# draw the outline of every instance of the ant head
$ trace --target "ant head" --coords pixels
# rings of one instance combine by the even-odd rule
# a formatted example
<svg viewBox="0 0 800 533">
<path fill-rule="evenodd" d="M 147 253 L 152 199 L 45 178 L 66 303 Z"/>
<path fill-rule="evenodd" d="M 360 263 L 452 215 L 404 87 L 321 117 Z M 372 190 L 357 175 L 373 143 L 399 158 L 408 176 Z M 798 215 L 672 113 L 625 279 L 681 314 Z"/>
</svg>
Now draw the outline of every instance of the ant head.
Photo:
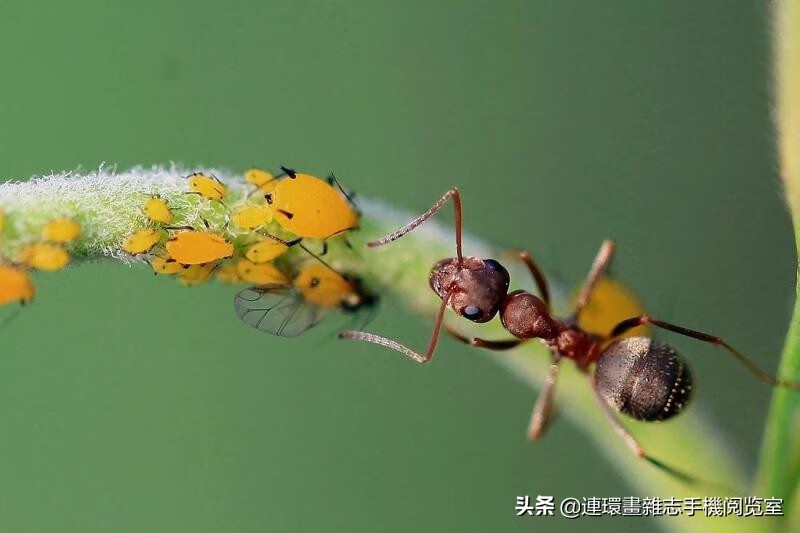
<svg viewBox="0 0 800 533">
<path fill-rule="evenodd" d="M 429 279 L 431 288 L 443 299 L 450 293 L 448 304 L 455 312 L 471 321 L 480 323 L 490 321 L 499 310 L 506 296 L 510 280 L 509 273 L 500 263 L 492 259 L 468 257 L 460 261 L 456 258 L 443 259 L 433 266 Z"/>
</svg>

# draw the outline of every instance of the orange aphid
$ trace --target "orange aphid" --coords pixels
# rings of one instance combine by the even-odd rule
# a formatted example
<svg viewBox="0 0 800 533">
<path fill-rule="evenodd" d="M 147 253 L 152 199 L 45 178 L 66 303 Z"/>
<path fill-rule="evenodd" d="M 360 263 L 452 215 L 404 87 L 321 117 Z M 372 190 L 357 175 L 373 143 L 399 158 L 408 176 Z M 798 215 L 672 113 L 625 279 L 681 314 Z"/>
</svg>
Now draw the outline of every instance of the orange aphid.
<svg viewBox="0 0 800 533">
<path fill-rule="evenodd" d="M 355 286 L 341 275 L 322 265 L 313 264 L 302 269 L 294 279 L 293 284 L 306 300 L 321 307 L 337 307 L 351 298 L 358 295 Z"/>
<path fill-rule="evenodd" d="M 19 259 L 22 264 L 35 269 L 45 271 L 57 271 L 62 269 L 69 263 L 70 259 L 69 255 L 64 249 L 59 246 L 47 243 L 37 243 L 24 248 L 21 253 Z"/>
<path fill-rule="evenodd" d="M 280 284 L 284 284 L 288 283 L 288 278 L 274 266 L 268 263 L 256 264 L 245 259 L 237 262 L 237 272 L 241 280 L 247 282 L 259 285 Z"/>
<path fill-rule="evenodd" d="M 202 196 L 207 199 L 220 201 L 226 198 L 228 194 L 228 187 L 221 182 L 220 180 L 213 176 L 206 175 L 202 173 L 195 173 L 188 177 L 189 185 L 193 192 Z"/>
<path fill-rule="evenodd" d="M 272 239 L 266 239 L 248 246 L 245 252 L 245 257 L 250 261 L 257 264 L 268 262 L 284 254 L 290 247 L 283 242 Z"/>
<path fill-rule="evenodd" d="M 235 284 L 243 282 L 238 272 L 237 264 L 232 262 L 227 262 L 221 266 L 217 272 L 217 279 L 225 283 Z"/>
<path fill-rule="evenodd" d="M 359 215 L 342 193 L 323 180 L 310 175 L 296 173 L 290 169 L 286 169 L 289 177 L 279 180 L 273 191 L 264 195 L 272 208 L 275 218 L 284 229 L 300 237 L 324 239 L 357 227 Z"/>
<path fill-rule="evenodd" d="M 148 219 L 156 223 L 163 224 L 169 224 L 173 221 L 174 216 L 166 201 L 157 195 L 148 198 L 144 205 L 143 210 Z"/>
<path fill-rule="evenodd" d="M 185 269 L 177 275 L 180 284 L 187 286 L 195 286 L 204 283 L 209 280 L 216 266 L 215 264 L 208 264 L 206 265 L 193 265 Z"/>
<path fill-rule="evenodd" d="M 245 229 L 254 229 L 265 225 L 271 222 L 273 218 L 273 213 L 269 206 L 265 205 L 247 205 L 236 210 L 233 214 L 232 220 L 236 226 Z"/>
<path fill-rule="evenodd" d="M 624 319 L 640 315 L 645 313 L 644 306 L 635 294 L 626 286 L 612 278 L 606 276 L 598 280 L 591 297 L 580 313 L 578 322 L 580 327 L 588 332 L 603 336 L 608 335 L 615 326 Z M 639 326 L 627 332 L 624 336 L 640 336 L 647 334 L 647 326 Z M 578 297 L 575 293 L 573 300 Z"/>
<path fill-rule="evenodd" d="M 232 257 L 234 250 L 233 244 L 220 235 L 207 231 L 189 230 L 184 231 L 167 241 L 166 248 L 170 257 L 182 265 L 197 265 L 209 263 L 218 260 Z"/>
<path fill-rule="evenodd" d="M 51 221 L 46 224 L 41 232 L 44 240 L 56 243 L 68 243 L 78 238 L 81 233 L 81 225 L 76 221 L 69 218 L 60 218 Z"/>
<path fill-rule="evenodd" d="M 177 274 L 184 270 L 183 266 L 177 262 L 171 259 L 167 259 L 160 257 L 155 257 L 149 262 L 155 274 L 168 275 L 172 275 Z"/>
<path fill-rule="evenodd" d="M 162 235 L 161 229 L 147 228 L 136 232 L 125 239 L 122 245 L 123 250 L 132 255 L 136 255 L 149 252 L 161 239 Z"/>
<path fill-rule="evenodd" d="M 35 288 L 27 272 L 21 269 L 8 265 L 0 264 L 0 305 L 17 302 L 24 305 L 32 300 L 35 296 Z"/>
<path fill-rule="evenodd" d="M 252 168 L 244 173 L 244 177 L 245 181 L 258 187 L 261 187 L 271 181 L 275 180 L 275 176 L 271 173 L 265 170 L 258 168 Z"/>
</svg>

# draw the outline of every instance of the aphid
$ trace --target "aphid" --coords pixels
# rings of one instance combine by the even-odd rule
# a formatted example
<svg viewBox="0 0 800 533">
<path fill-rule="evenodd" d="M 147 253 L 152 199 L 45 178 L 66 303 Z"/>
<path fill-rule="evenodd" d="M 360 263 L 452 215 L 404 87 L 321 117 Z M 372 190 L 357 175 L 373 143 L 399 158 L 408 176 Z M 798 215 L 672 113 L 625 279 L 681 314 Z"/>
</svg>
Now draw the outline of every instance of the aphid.
<svg viewBox="0 0 800 533">
<path fill-rule="evenodd" d="M 61 247 L 53 244 L 45 243 L 37 243 L 24 248 L 21 252 L 19 258 L 20 263 L 35 269 L 45 271 L 57 271 L 62 269 L 68 265 L 70 260 L 69 254 Z"/>
<path fill-rule="evenodd" d="M 394 233 L 368 244 L 371 248 L 387 244 L 404 236 L 436 213 L 450 198 L 454 200 L 456 257 L 443 259 L 433 266 L 429 280 L 432 289 L 442 301 L 434 323 L 433 332 L 426 351 L 419 353 L 393 340 L 362 331 L 343 331 L 339 336 L 374 343 L 397 351 L 420 363 L 426 363 L 433 357 L 442 327 L 445 312 L 448 307 L 467 320 L 478 323 L 487 322 L 499 314 L 503 326 L 514 338 L 503 340 L 488 340 L 467 337 L 447 328 L 458 339 L 473 346 L 496 350 L 506 350 L 536 338 L 551 350 L 551 364 L 544 386 L 533 411 L 528 431 L 529 438 L 538 439 L 546 430 L 561 358 L 571 359 L 586 374 L 599 406 L 615 430 L 634 453 L 670 474 L 687 481 L 693 481 L 692 477 L 651 457 L 614 415 L 616 411 L 638 420 L 650 421 L 665 420 L 681 412 L 692 395 L 692 378 L 687 362 L 669 345 L 646 337 L 620 337 L 637 326 L 650 325 L 721 347 L 750 370 L 759 379 L 769 385 L 800 389 L 800 383 L 774 378 L 719 337 L 682 327 L 641 314 L 620 321 L 603 336 L 590 333 L 578 326 L 581 313 L 589 302 L 612 259 L 615 247 L 611 241 L 604 242 L 583 285 L 572 313 L 566 319 L 551 315 L 548 284 L 542 272 L 527 252 L 518 253 L 538 288 L 539 296 L 520 290 L 509 292 L 509 272 L 497 260 L 462 256 L 462 210 L 460 192 L 454 188 L 449 191 L 425 213 Z"/>
<path fill-rule="evenodd" d="M 242 282 L 238 272 L 237 264 L 229 261 L 222 265 L 217 271 L 217 279 L 225 283 L 233 284 L 237 284 Z"/>
<path fill-rule="evenodd" d="M 73 241 L 79 237 L 81 233 L 81 225 L 76 221 L 69 218 L 59 218 L 46 223 L 42 231 L 42 236 L 45 241 L 56 243 L 68 243 Z"/>
<path fill-rule="evenodd" d="M 0 306 L 17 302 L 23 305 L 33 300 L 35 296 L 35 287 L 32 282 L 28 273 L 24 270 L 14 266 L 6 264 L 0 264 Z"/>
<path fill-rule="evenodd" d="M 246 259 L 242 259 L 236 264 L 237 273 L 241 281 L 259 285 L 282 284 L 288 283 L 286 276 L 273 265 L 268 263 L 256 264 Z"/>
<path fill-rule="evenodd" d="M 626 318 L 643 314 L 645 311 L 643 306 L 635 294 L 627 287 L 617 280 L 607 276 L 602 276 L 597 282 L 589 299 L 578 317 L 578 324 L 580 328 L 590 333 L 600 336 L 606 335 L 617 323 Z M 649 330 L 645 325 L 632 329 L 625 333 L 624 336 L 647 336 Z M 571 300 L 573 307 L 577 302 L 579 293 L 577 290 Z"/>
<path fill-rule="evenodd" d="M 182 265 L 198 265 L 232 257 L 234 252 L 233 244 L 220 235 L 207 230 L 200 231 L 188 226 L 179 228 L 167 228 L 171 229 L 186 229 L 167 241 L 166 248 L 170 257 Z"/>
<path fill-rule="evenodd" d="M 212 263 L 213 264 L 197 265 L 192 265 L 181 271 L 177 276 L 179 283 L 185 286 L 195 286 L 204 283 L 209 280 L 217 265 Z"/>
<path fill-rule="evenodd" d="M 189 185 L 192 191 L 190 194 L 197 194 L 207 199 L 220 202 L 226 198 L 228 194 L 228 187 L 214 176 L 204 174 L 198 172 L 188 176 Z"/>
<path fill-rule="evenodd" d="M 243 322 L 261 331 L 276 335 L 290 337 L 299 335 L 318 324 L 332 311 L 337 310 L 361 321 L 371 316 L 378 303 L 378 298 L 367 290 L 359 279 L 343 276 L 322 265 L 314 263 L 307 266 L 300 271 L 291 284 L 278 284 L 250 287 L 239 292 L 234 301 L 236 313 Z"/>
<path fill-rule="evenodd" d="M 316 239 L 326 239 L 358 227 L 359 215 L 347 196 L 340 190 L 335 189 L 331 184 L 308 174 L 298 174 L 294 170 L 282 167 L 287 177 L 278 181 L 273 190 L 265 195 L 267 202 L 271 205 L 275 218 L 284 229 L 298 236 Z"/>
<path fill-rule="evenodd" d="M 174 215 L 166 201 L 158 195 L 148 197 L 148 198 L 145 202 L 143 209 L 145 216 L 151 221 L 160 224 L 169 224 L 174 220 Z"/>
<path fill-rule="evenodd" d="M 166 258 L 155 256 L 150 262 L 151 267 L 156 275 L 172 275 L 180 273 L 184 270 L 183 266 L 173 259 Z"/>
<path fill-rule="evenodd" d="M 245 181 L 259 188 L 268 183 L 276 179 L 273 174 L 265 170 L 258 168 L 252 168 L 244 173 L 244 177 Z"/>
<path fill-rule="evenodd" d="M 123 242 L 122 247 L 124 251 L 132 255 L 136 255 L 149 252 L 162 238 L 162 230 L 154 228 L 147 228 L 138 231 L 127 237 Z"/>
<path fill-rule="evenodd" d="M 291 246 L 299 243 L 300 239 L 288 242 L 280 239 L 269 234 L 261 233 L 267 238 L 250 245 L 246 249 L 244 255 L 250 261 L 257 264 L 268 262 L 273 260 L 287 252 Z"/>
<path fill-rule="evenodd" d="M 248 205 L 237 209 L 233 214 L 232 219 L 235 225 L 243 229 L 255 229 L 270 223 L 273 218 L 273 213 L 269 206 L 263 205 Z"/>
</svg>

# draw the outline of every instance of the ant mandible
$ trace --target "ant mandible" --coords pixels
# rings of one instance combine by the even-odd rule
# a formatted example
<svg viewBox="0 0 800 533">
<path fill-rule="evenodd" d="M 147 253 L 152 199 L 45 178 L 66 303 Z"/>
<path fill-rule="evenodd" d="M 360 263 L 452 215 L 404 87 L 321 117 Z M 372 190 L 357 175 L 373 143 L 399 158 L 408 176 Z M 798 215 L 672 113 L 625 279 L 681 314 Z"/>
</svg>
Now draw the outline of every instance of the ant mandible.
<svg viewBox="0 0 800 533">
<path fill-rule="evenodd" d="M 547 426 L 561 358 L 571 359 L 587 376 L 597 402 L 616 432 L 636 456 L 644 459 L 670 474 L 687 481 L 694 479 L 650 456 L 618 420 L 615 411 L 645 422 L 667 420 L 682 411 L 692 394 L 692 379 L 688 364 L 671 346 L 647 337 L 620 337 L 633 328 L 647 324 L 723 348 L 741 363 L 760 380 L 770 385 L 800 389 L 800 383 L 777 379 L 761 369 L 756 364 L 719 337 L 659 320 L 645 314 L 622 320 L 605 336 L 594 335 L 580 328 L 578 318 L 611 263 L 615 249 L 613 241 L 604 241 L 581 288 L 574 310 L 565 319 L 551 315 L 549 290 L 547 280 L 528 252 L 519 252 L 519 258 L 529 271 L 538 289 L 539 296 L 520 290 L 508 292 L 510 277 L 508 272 L 497 260 L 462 256 L 462 205 L 459 190 L 453 187 L 426 212 L 395 232 L 369 243 L 369 247 L 382 246 L 403 237 L 434 215 L 452 198 L 455 210 L 456 257 L 443 259 L 433 266 L 429 279 L 430 286 L 442 300 L 427 349 L 424 353 L 419 353 L 396 341 L 363 331 L 342 331 L 339 336 L 373 343 L 398 351 L 418 363 L 427 363 L 432 359 L 443 327 L 447 307 L 474 323 L 486 323 L 499 313 L 502 325 L 514 338 L 506 340 L 490 340 L 466 337 L 445 325 L 446 330 L 459 340 L 473 346 L 493 350 L 506 350 L 532 339 L 538 339 L 550 349 L 551 361 L 542 390 L 533 410 L 528 431 L 529 438 L 534 441 L 542 436 Z"/>
</svg>

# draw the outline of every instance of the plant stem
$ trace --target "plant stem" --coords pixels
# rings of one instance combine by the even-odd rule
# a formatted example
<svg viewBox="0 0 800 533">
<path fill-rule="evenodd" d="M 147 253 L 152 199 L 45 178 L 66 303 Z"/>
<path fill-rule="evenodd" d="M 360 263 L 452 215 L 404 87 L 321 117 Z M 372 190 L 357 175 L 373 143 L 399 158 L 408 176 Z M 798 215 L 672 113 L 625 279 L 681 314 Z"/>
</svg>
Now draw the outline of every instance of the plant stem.
<svg viewBox="0 0 800 533">
<path fill-rule="evenodd" d="M 800 0 L 777 0 L 774 6 L 774 71 L 776 90 L 776 111 L 775 116 L 779 142 L 779 153 L 782 177 L 797 239 L 800 235 Z M 758 489 L 761 494 L 783 498 L 787 517 L 780 526 L 796 531 L 800 525 L 800 508 L 795 500 L 800 476 L 800 393 L 782 388 L 775 388 L 763 440 L 760 469 L 758 476 Z M 800 380 L 800 300 L 796 300 L 778 374 L 786 380 Z M 800 284 L 795 297 L 800 296 Z"/>
<path fill-rule="evenodd" d="M 225 207 L 186 194 L 185 169 L 142 168 L 119 174 L 106 170 L 85 175 L 66 174 L 19 183 L 0 184 L 0 206 L 6 210 L 7 223 L 0 250 L 6 258 L 13 257 L 23 245 L 38 240 L 42 224 L 57 216 L 71 216 L 80 222 L 85 232 L 70 250 L 75 258 L 89 260 L 107 257 L 127 262 L 136 261 L 120 251 L 120 244 L 127 235 L 148 225 L 140 210 L 146 195 L 158 193 L 181 214 L 178 224 L 195 223 L 205 217 L 215 231 L 224 231 Z M 373 290 L 391 294 L 413 310 L 429 316 L 438 306 L 438 300 L 428 287 L 428 272 L 435 261 L 454 254 L 453 230 L 431 221 L 394 244 L 367 251 L 364 242 L 395 230 L 414 216 L 378 203 L 359 200 L 364 213 L 360 230 L 349 235 L 355 249 L 333 245 L 327 259 L 343 271 L 360 275 Z M 615 466 L 640 497 L 700 497 L 732 495 L 728 491 L 708 486 L 689 486 L 663 474 L 648 463 L 633 456 L 607 423 L 595 401 L 585 374 L 564 363 L 556 399 L 559 409 L 593 441 L 574 443 L 575 452 L 597 446 Z M 730 451 L 710 422 L 696 408 L 665 424 L 625 422 L 653 456 L 702 478 L 733 488 L 740 496 L 744 478 Z M 549 359 L 543 345 L 532 341 L 513 351 L 489 355 L 534 389 L 542 382 Z M 674 531 L 748 531 L 757 529 L 753 521 L 703 517 L 703 512 L 693 517 L 656 517 L 657 524 Z M 503 253 L 467 235 L 464 248 L 468 255 L 497 258 L 506 263 L 518 288 L 534 290 L 528 274 Z M 506 334 L 496 321 L 479 326 L 463 320 L 452 322 L 465 333 L 485 336 Z M 228 206 L 235 206 L 249 192 L 246 185 L 228 173 L 214 172 L 232 188 Z M 556 308 L 565 309 L 565 289 L 553 286 Z M 411 364 L 399 355 L 376 347 L 376 356 L 397 358 L 397 364 Z M 308 260 L 307 256 L 291 255 L 289 261 Z M 521 440 L 527 420 L 519 420 Z M 233 238 L 240 241 L 247 237 L 235 233 Z M 427 339 L 419 339 L 411 345 L 420 345 Z M 553 460 L 570 461 L 566 455 Z M 45 302 L 49 295 L 42 294 L 40 300 Z"/>
</svg>

